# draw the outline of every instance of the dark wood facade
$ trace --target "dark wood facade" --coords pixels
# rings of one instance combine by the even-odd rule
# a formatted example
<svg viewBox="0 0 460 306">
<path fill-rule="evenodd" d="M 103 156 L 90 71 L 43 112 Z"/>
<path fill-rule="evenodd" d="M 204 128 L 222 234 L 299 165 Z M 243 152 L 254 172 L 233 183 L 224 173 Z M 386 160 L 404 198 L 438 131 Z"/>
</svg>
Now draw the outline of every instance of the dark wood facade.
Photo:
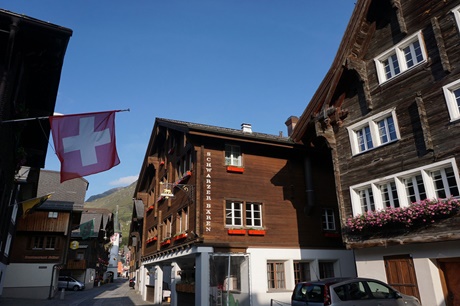
<svg viewBox="0 0 460 306">
<path fill-rule="evenodd" d="M 336 210 L 335 195 L 329 191 L 334 188 L 321 165 L 328 159 L 328 155 L 314 151 L 308 152 L 286 138 L 261 136 L 256 133 L 235 132 L 207 126 L 168 120 L 157 119 L 151 144 L 136 190 L 136 198 L 142 200 L 145 206 L 145 215 L 143 241 L 143 256 L 151 256 L 157 253 L 183 244 L 194 243 L 208 244 L 223 250 L 244 249 L 250 246 L 308 247 L 342 247 L 339 231 L 322 232 L 321 208 L 327 207 Z M 246 224 L 236 226 L 226 225 L 226 201 L 262 203 L 262 225 L 256 227 Z M 243 161 L 241 166 L 233 169 L 225 163 L 225 144 L 237 145 L 240 149 Z M 307 203 L 305 164 L 308 156 L 313 183 L 319 192 L 318 198 L 312 203 Z M 167 199 L 161 196 L 163 189 L 161 182 L 177 182 L 173 186 L 174 198 Z M 185 207 L 187 211 L 188 223 L 187 228 L 179 231 L 177 214 Z M 172 231 L 164 230 L 163 222 L 170 218 Z M 256 228 L 264 230 L 264 235 L 254 235 L 248 231 Z M 230 229 L 244 229 L 244 234 L 231 234 Z M 187 164 L 182 173 L 178 173 L 178 166 L 185 161 Z M 187 235 L 177 238 L 184 230 Z M 171 240 L 166 245 L 163 240 Z"/>
<path fill-rule="evenodd" d="M 53 115 L 57 93 L 65 53 L 72 31 L 68 29 L 19 14 L 0 9 L 0 122 L 0 137 L 2 145 L 0 151 L 0 272 L 3 276 L 10 261 L 9 251 L 15 232 L 15 222 L 17 207 L 17 202 L 37 197 L 37 187 L 40 168 L 44 167 L 45 159 L 49 143 L 50 126 L 47 120 L 33 120 L 29 121 L 11 122 L 13 120 Z M 26 182 L 18 182 L 14 177 L 22 166 L 30 167 Z M 4 282 L 4 278 L 0 278 L 0 295 Z"/>
<path fill-rule="evenodd" d="M 241 305 L 264 305 L 283 288 L 283 298 L 289 299 L 291 290 L 300 276 L 294 272 L 301 265 L 308 267 L 305 278 L 313 278 L 320 265 L 327 265 L 332 276 L 356 275 L 351 254 L 345 249 L 340 231 L 332 168 L 327 162 L 331 160 L 330 149 L 323 143 L 318 142 L 318 147 L 306 149 L 303 145 L 294 143 L 289 137 L 276 136 L 253 132 L 250 125 L 243 124 L 241 130 L 231 129 L 180 121 L 156 118 L 153 130 L 134 195 L 135 204 L 143 203 L 144 217 L 140 220 L 136 208 L 136 227 L 143 226 L 142 235 L 132 231 L 131 235 L 142 239 L 131 246 L 134 251 L 133 259 L 140 259 L 139 269 L 135 268 L 139 261 L 132 260 L 132 272 L 147 289 L 140 286 L 138 290 L 154 290 L 152 302 L 159 303 L 155 289 L 161 286 L 161 275 L 168 275 L 164 280 L 172 289 L 172 299 L 180 304 L 195 300 L 195 305 L 215 305 L 209 301 L 222 299 L 221 294 L 230 276 L 225 268 L 227 258 L 239 266 L 231 286 L 240 286 L 238 293 L 232 293 Z M 287 270 L 281 273 L 288 280 L 279 283 L 279 289 L 269 281 L 257 281 L 249 286 L 250 276 L 265 272 L 263 277 L 267 277 L 268 271 L 281 256 L 277 266 Z M 156 275 L 154 280 L 147 275 Z"/>
<path fill-rule="evenodd" d="M 420 1 L 408 0 L 378 1 L 358 0 L 332 66 L 299 121 L 293 135 L 294 140 L 308 144 L 313 144 L 320 139 L 325 139 L 332 149 L 333 164 L 342 225 L 347 228 L 349 218 L 383 210 L 409 207 L 426 199 L 458 197 L 459 177 L 459 127 L 457 83 L 460 78 L 458 66 L 460 62 L 460 26 L 458 17 L 460 1 Z M 374 229 L 373 234 L 361 235 L 345 235 L 348 248 L 356 249 L 357 261 L 380 258 L 383 267 L 383 256 L 404 255 L 409 254 L 422 262 L 435 254 L 417 252 L 419 245 L 434 243 L 458 242 L 460 231 L 456 215 L 452 214 L 453 218 L 429 219 L 422 228 L 390 232 L 386 227 Z M 421 302 L 432 305 L 442 303 L 441 282 L 435 272 L 430 279 L 418 279 L 418 285 L 427 288 Z M 456 257 L 460 255 L 452 249 L 446 249 L 447 256 Z M 421 263 L 415 270 L 422 274 L 427 272 Z M 369 274 L 371 270 L 366 271 L 358 265 L 358 274 Z M 378 276 L 380 272 L 381 267 L 375 267 L 374 273 Z M 420 296 L 417 289 L 407 293 Z M 387 273 L 388 280 L 393 278 Z"/>
</svg>

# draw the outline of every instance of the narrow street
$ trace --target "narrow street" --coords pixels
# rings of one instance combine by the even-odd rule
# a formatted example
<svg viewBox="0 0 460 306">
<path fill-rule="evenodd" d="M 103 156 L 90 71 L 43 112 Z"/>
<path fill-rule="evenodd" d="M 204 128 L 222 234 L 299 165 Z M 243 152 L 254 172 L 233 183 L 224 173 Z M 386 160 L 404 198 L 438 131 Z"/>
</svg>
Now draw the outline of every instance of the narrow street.
<svg viewBox="0 0 460 306">
<path fill-rule="evenodd" d="M 128 286 L 128 282 L 127 279 L 117 279 L 112 283 L 106 284 L 102 286 L 82 291 L 65 291 L 63 295 L 60 291 L 56 295 L 54 299 L 48 300 L 44 300 L 16 298 L 8 298 L 0 297 L 0 305 L 5 306 L 136 306 L 153 305 L 151 302 L 142 301 L 140 294 Z"/>
</svg>

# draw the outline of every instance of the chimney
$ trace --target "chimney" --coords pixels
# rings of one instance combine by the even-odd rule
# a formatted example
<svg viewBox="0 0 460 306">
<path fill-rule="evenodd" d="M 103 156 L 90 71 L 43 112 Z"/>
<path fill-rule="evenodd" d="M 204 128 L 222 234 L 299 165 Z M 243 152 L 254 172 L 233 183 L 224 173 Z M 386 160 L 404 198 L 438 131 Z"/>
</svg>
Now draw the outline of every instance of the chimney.
<svg viewBox="0 0 460 306">
<path fill-rule="evenodd" d="M 295 127 L 297 123 L 299 118 L 295 116 L 290 116 L 285 123 L 285 124 L 287 127 L 288 136 L 291 136 Z"/>
<path fill-rule="evenodd" d="M 243 132 L 246 133 L 252 133 L 252 128 L 251 124 L 246 123 L 242 123 L 241 126 Z"/>
</svg>

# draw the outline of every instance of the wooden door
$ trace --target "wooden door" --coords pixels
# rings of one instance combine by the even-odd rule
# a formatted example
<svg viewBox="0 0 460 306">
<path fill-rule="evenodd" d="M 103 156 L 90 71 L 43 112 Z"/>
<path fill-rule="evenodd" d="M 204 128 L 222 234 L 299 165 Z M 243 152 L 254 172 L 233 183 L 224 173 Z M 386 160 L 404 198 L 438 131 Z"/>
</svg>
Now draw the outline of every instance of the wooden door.
<svg viewBox="0 0 460 306">
<path fill-rule="evenodd" d="M 453 306 L 460 305 L 460 258 L 454 258 L 450 259 L 439 259 L 438 264 L 440 271 L 442 281 L 443 285 L 446 306 Z"/>
<path fill-rule="evenodd" d="M 415 270 L 412 259 L 410 255 L 398 255 L 394 256 L 385 256 L 384 258 L 386 273 L 388 284 L 400 292 L 409 295 L 417 297 L 420 301 L 420 296 L 417 283 Z"/>
</svg>

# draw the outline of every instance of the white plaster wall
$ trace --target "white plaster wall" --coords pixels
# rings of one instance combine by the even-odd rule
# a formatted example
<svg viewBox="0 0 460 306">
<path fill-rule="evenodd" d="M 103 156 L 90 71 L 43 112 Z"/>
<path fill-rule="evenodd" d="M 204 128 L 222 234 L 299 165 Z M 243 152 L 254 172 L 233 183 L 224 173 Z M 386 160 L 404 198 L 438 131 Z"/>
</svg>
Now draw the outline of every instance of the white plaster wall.
<svg viewBox="0 0 460 306">
<path fill-rule="evenodd" d="M 336 276 L 356 276 L 356 269 L 354 259 L 353 252 L 348 250 L 338 250 L 290 249 L 249 248 L 247 251 L 250 256 L 250 277 L 252 306 L 262 306 L 271 305 L 271 299 L 290 305 L 290 301 L 293 289 L 295 285 L 294 280 L 293 262 L 296 260 L 312 261 L 311 269 L 312 271 L 312 279 L 315 279 L 315 269 L 317 271 L 318 260 L 332 260 L 337 262 L 334 267 Z M 268 260 L 276 260 L 285 261 L 286 290 L 275 292 L 268 292 L 267 281 L 267 272 L 266 264 Z M 273 305 L 277 305 L 275 302 Z"/>
<path fill-rule="evenodd" d="M 363 249 L 359 249 L 355 250 L 355 255 L 358 275 L 362 277 L 369 277 L 378 279 L 387 282 L 383 258 L 385 256 L 408 254 L 412 255 L 418 285 L 422 304 L 427 305 L 445 306 L 440 275 L 437 265 L 436 259 L 460 257 L 460 246 L 458 242 L 444 242 L 442 243 L 404 245 Z"/>
<path fill-rule="evenodd" d="M 52 271 L 53 273 L 53 264 L 10 264 L 6 270 L 4 277 L 4 287 L 37 287 L 50 286 Z"/>
</svg>

